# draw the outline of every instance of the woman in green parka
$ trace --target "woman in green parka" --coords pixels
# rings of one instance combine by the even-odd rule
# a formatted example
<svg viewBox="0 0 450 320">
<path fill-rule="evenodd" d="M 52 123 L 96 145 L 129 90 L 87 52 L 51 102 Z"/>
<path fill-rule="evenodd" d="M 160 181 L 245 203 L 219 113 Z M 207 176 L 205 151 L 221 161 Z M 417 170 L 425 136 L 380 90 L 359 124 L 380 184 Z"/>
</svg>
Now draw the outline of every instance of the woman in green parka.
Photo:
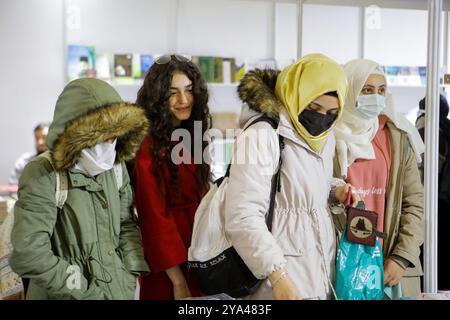
<svg viewBox="0 0 450 320">
<path fill-rule="evenodd" d="M 98 79 L 80 79 L 71 82 L 66 86 L 58 99 L 46 142 L 50 151 L 51 162 L 45 157 L 37 157 L 26 166 L 20 179 L 18 198 L 14 211 L 15 219 L 12 235 L 13 252 L 10 261 L 12 269 L 21 276 L 31 279 L 26 299 L 134 299 L 137 275 L 150 271 L 144 259 L 138 228 L 132 207 L 132 193 L 127 172 L 123 162 L 132 158 L 146 134 L 148 123 L 142 109 L 133 104 L 125 103 L 110 85 Z M 67 198 L 62 208 L 57 210 L 56 191 L 56 179 L 63 174 L 67 175 Z M 115 163 L 121 165 L 122 171 L 112 167 Z"/>
</svg>

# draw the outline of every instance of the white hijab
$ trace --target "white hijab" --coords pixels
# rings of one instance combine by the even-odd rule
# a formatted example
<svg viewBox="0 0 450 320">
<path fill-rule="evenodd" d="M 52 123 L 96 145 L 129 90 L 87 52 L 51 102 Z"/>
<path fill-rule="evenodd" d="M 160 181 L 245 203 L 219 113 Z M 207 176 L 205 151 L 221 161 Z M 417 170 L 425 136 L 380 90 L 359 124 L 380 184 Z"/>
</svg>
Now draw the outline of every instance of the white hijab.
<svg viewBox="0 0 450 320">
<path fill-rule="evenodd" d="M 357 159 L 375 159 L 375 154 L 371 142 L 375 136 L 378 130 L 378 117 L 371 119 L 365 119 L 357 112 L 356 107 L 357 99 L 368 77 L 373 74 L 379 74 L 384 76 L 384 72 L 381 66 L 377 63 L 373 61 L 364 59 L 355 59 L 344 65 L 344 70 L 347 76 L 349 83 L 349 89 L 344 107 L 342 118 L 336 125 L 334 131 L 336 139 L 336 154 L 340 167 L 342 176 L 346 178 L 348 167 Z M 406 132 L 413 148 L 415 152 L 417 161 L 421 161 L 420 154 L 424 152 L 424 145 L 420 136 L 416 128 L 404 117 L 396 113 L 392 104 L 392 100 L 388 94 L 386 101 L 386 107 L 382 114 L 384 114 L 400 129 Z"/>
</svg>

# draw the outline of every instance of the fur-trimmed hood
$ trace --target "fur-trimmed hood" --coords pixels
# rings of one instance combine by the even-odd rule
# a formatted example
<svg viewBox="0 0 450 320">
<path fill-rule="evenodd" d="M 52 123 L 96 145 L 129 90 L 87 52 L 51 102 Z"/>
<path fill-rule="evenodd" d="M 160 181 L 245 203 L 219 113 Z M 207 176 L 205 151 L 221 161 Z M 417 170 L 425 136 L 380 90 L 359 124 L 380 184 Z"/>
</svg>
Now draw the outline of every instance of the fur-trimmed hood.
<svg viewBox="0 0 450 320">
<path fill-rule="evenodd" d="M 241 100 L 247 104 L 249 108 L 253 110 L 278 120 L 279 116 L 280 108 L 282 105 L 281 101 L 276 96 L 275 91 L 275 87 L 278 75 L 281 71 L 270 69 L 256 69 L 248 72 L 242 79 L 238 87 L 238 94 Z"/>
<path fill-rule="evenodd" d="M 88 148 L 111 139 L 118 138 L 116 147 L 117 155 L 116 161 L 125 161 L 133 158 L 148 130 L 148 122 L 143 109 L 134 104 L 124 102 L 112 86 L 103 81 L 91 78 L 85 78 L 72 81 L 65 87 L 56 104 L 53 121 L 50 127 L 46 143 L 51 152 L 54 164 L 56 170 L 66 170 L 71 168 L 78 162 L 82 149 Z"/>
</svg>

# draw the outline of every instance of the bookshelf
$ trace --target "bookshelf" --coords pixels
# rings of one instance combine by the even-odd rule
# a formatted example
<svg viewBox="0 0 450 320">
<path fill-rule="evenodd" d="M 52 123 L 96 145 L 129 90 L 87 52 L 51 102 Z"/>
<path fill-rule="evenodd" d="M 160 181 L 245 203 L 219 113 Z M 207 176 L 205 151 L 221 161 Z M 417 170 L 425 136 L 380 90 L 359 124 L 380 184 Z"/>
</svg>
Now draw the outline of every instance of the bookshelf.
<svg viewBox="0 0 450 320">
<path fill-rule="evenodd" d="M 240 113 L 241 105 L 242 104 L 237 95 L 237 89 L 238 83 L 231 83 L 227 84 L 223 83 L 208 83 L 209 99 L 210 113 L 223 112 L 229 112 Z M 138 79 L 129 83 L 125 83 L 110 81 L 109 82 L 117 91 L 124 101 L 135 102 L 137 97 L 137 92 L 142 85 L 144 80 Z"/>
</svg>

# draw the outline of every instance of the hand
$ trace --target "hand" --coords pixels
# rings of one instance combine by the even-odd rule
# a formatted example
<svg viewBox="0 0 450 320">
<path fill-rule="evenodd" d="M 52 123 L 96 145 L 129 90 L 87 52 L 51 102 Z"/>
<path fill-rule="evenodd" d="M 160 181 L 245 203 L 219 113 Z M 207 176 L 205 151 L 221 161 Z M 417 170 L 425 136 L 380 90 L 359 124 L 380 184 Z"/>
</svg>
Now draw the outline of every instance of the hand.
<svg viewBox="0 0 450 320">
<path fill-rule="evenodd" d="M 165 270 L 166 273 L 172 283 L 173 286 L 174 300 L 190 297 L 192 296 L 190 291 L 183 273 L 178 265 L 171 268 Z"/>
<path fill-rule="evenodd" d="M 192 296 L 189 288 L 186 282 L 182 284 L 178 284 L 173 286 L 174 299 L 176 300 L 190 297 Z"/>
<path fill-rule="evenodd" d="M 289 276 L 283 268 L 274 272 L 269 275 L 269 279 L 273 287 L 273 295 L 275 300 L 301 300 L 302 298 L 297 287 Z"/>
<path fill-rule="evenodd" d="M 386 286 L 391 287 L 397 285 L 400 281 L 404 274 L 405 270 L 398 264 L 392 259 L 388 259 L 385 261 L 384 266 L 384 282 Z"/>
<path fill-rule="evenodd" d="M 352 207 L 356 207 L 356 206 L 361 199 L 359 195 L 353 192 L 354 188 L 351 184 L 347 183 L 344 185 L 336 188 L 335 193 L 335 198 L 340 202 L 344 204 L 346 203 L 349 188 L 353 188 L 352 189 L 351 197 Z"/>
</svg>

